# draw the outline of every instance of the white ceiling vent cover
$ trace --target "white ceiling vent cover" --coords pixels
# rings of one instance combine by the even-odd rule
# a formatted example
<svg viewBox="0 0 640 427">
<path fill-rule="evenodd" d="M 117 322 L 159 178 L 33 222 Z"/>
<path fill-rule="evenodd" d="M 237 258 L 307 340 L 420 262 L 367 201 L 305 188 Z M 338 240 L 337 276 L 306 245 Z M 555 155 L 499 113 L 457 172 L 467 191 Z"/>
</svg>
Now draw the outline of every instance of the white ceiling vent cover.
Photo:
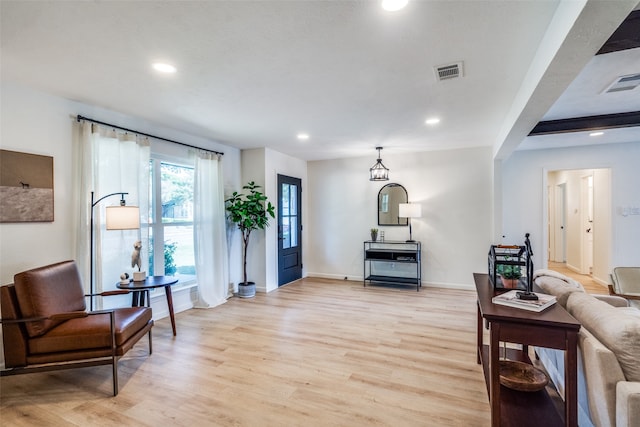
<svg viewBox="0 0 640 427">
<path fill-rule="evenodd" d="M 450 64 L 442 65 L 434 67 L 435 74 L 438 81 L 448 80 L 451 79 L 461 77 L 463 76 L 463 62 L 461 61 L 459 62 Z"/>
<path fill-rule="evenodd" d="M 610 85 L 602 93 L 611 93 L 616 92 L 627 91 L 632 90 L 640 86 L 640 73 L 629 75 L 619 77 Z"/>
</svg>

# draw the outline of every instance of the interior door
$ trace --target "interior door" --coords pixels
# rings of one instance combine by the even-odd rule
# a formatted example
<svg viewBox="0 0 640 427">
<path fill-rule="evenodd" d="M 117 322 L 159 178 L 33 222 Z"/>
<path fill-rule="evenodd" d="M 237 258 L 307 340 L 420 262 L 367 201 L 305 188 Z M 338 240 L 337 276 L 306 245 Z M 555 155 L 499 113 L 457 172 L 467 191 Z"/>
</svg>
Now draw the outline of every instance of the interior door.
<svg viewBox="0 0 640 427">
<path fill-rule="evenodd" d="M 559 262 L 566 262 L 566 231 L 565 227 L 566 209 L 566 194 L 565 190 L 566 184 L 561 184 L 556 186 L 555 219 L 555 224 L 556 228 L 555 237 L 555 257 L 554 261 Z"/>
<path fill-rule="evenodd" d="M 301 235 L 302 227 L 301 220 L 302 216 L 301 207 L 301 181 L 300 179 L 278 174 L 278 238 L 279 242 L 278 249 L 278 287 L 298 279 L 302 278 L 302 248 Z"/>
</svg>

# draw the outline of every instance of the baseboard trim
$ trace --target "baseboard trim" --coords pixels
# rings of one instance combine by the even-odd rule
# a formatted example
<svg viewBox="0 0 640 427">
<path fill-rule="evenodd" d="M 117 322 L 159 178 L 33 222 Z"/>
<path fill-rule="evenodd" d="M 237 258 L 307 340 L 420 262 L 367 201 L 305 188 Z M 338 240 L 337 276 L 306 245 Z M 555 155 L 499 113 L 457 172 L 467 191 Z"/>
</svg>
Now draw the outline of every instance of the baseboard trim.
<svg viewBox="0 0 640 427">
<path fill-rule="evenodd" d="M 424 282 L 423 280 L 422 285 L 423 288 L 441 288 L 445 289 L 466 290 L 475 290 L 475 286 L 472 284 L 460 284 L 456 283 L 436 282 Z M 336 274 L 316 273 L 307 273 L 306 277 L 311 278 L 318 278 L 340 280 L 344 281 L 363 282 L 363 276 L 352 276 Z"/>
</svg>

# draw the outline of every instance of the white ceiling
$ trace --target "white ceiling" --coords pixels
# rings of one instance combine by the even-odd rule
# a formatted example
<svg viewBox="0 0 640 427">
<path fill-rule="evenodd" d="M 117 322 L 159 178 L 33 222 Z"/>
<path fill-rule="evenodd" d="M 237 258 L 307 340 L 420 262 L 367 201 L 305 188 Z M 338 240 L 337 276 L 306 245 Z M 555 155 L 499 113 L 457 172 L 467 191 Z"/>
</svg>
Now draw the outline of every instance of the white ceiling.
<svg viewBox="0 0 640 427">
<path fill-rule="evenodd" d="M 376 155 L 374 147 L 381 146 L 389 153 L 500 145 L 506 122 L 531 68 L 540 54 L 538 50 L 563 5 L 560 0 L 503 1 L 493 0 L 457 1 L 410 1 L 408 7 L 397 13 L 384 12 L 377 1 L 91 1 L 1 1 L 1 80 L 30 86 L 59 96 L 114 110 L 239 148 L 266 147 L 307 160 Z M 612 76 L 640 72 L 640 48 L 596 57 L 543 118 L 561 118 L 613 112 L 611 108 L 639 110 L 638 97 L 619 99 L 597 97 Z M 561 72 L 546 73 L 547 85 L 537 85 L 546 100 L 555 100 L 633 7 L 634 0 L 620 0 L 586 10 L 579 24 L 589 31 L 590 38 L 571 42 L 586 45 Z M 552 103 L 539 102 L 509 136 L 521 141 Z M 433 67 L 464 60 L 464 77 L 438 83 Z M 157 75 L 149 65 L 156 60 L 175 64 L 178 73 L 168 76 Z M 439 116 L 442 122 L 433 128 L 424 124 L 426 117 Z M 540 142 L 524 141 L 523 148 L 541 148 Z M 300 131 L 312 136 L 304 143 L 295 138 Z"/>
</svg>

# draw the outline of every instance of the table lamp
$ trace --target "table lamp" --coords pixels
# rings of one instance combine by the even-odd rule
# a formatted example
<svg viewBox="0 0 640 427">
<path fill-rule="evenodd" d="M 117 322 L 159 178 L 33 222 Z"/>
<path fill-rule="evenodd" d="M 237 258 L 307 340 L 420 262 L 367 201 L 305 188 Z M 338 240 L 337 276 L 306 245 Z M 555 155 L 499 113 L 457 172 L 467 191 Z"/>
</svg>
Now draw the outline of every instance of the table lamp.
<svg viewBox="0 0 640 427">
<path fill-rule="evenodd" d="M 422 216 L 421 208 L 421 204 L 405 203 L 399 203 L 399 212 L 398 216 L 401 217 L 408 218 L 409 229 L 410 233 L 410 238 L 405 242 L 409 243 L 416 242 L 412 238 L 412 231 L 411 218 L 418 218 Z"/>
</svg>

